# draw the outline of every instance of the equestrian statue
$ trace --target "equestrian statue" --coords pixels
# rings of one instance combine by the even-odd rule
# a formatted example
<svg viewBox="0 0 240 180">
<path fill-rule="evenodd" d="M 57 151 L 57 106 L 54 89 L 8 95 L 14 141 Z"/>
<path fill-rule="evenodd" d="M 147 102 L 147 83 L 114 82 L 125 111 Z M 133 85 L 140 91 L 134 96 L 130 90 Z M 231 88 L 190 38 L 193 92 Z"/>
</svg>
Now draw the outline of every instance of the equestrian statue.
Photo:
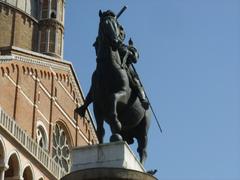
<svg viewBox="0 0 240 180">
<path fill-rule="evenodd" d="M 106 122 L 110 125 L 111 133 L 110 142 L 118 141 L 125 141 L 129 144 L 133 143 L 135 138 L 138 143 L 138 151 L 141 163 L 143 164 L 147 156 L 147 137 L 150 121 L 151 111 L 149 107 L 149 102 L 146 96 L 137 74 L 132 64 L 137 62 L 139 55 L 130 38 L 128 45 L 124 44 L 125 34 L 123 27 L 118 23 L 118 18 L 122 11 L 117 16 L 110 10 L 103 12 L 100 9 L 99 14 L 100 20 L 99 24 L 98 35 L 94 44 L 93 45 L 96 51 L 96 63 L 97 61 L 96 69 L 93 73 L 91 86 L 83 105 L 75 109 L 75 112 L 81 116 L 85 116 L 85 112 L 89 104 L 93 103 L 93 109 L 96 121 L 97 130 L 96 131 L 99 143 L 103 143 L 103 137 L 105 133 L 103 123 Z"/>
</svg>

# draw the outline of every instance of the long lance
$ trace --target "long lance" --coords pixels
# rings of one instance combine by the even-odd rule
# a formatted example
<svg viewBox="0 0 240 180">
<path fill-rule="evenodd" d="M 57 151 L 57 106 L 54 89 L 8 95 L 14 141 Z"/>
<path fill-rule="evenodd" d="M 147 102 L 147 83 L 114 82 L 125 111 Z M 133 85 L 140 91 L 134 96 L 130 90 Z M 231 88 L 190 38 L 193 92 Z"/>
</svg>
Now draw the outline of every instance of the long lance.
<svg viewBox="0 0 240 180">
<path fill-rule="evenodd" d="M 131 64 L 132 67 L 137 76 L 141 86 L 142 87 L 146 97 L 149 103 L 149 106 L 153 114 L 159 129 L 162 134 L 162 130 L 159 120 L 158 120 L 156 115 L 150 102 L 145 90 L 143 85 L 139 77 L 135 68 L 133 64 Z"/>
</svg>

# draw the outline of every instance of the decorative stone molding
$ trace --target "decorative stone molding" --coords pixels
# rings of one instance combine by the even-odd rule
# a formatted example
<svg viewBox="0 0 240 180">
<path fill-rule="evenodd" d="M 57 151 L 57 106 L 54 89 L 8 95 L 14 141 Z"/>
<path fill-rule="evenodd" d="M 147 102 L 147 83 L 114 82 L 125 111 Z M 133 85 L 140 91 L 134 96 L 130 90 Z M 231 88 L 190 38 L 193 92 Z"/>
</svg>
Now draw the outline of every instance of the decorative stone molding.
<svg viewBox="0 0 240 180">
<path fill-rule="evenodd" d="M 61 22 L 56 19 L 42 19 L 39 21 L 39 25 L 42 26 L 50 26 L 48 27 L 54 26 L 61 29 L 63 32 L 64 30 L 64 26 Z"/>
</svg>

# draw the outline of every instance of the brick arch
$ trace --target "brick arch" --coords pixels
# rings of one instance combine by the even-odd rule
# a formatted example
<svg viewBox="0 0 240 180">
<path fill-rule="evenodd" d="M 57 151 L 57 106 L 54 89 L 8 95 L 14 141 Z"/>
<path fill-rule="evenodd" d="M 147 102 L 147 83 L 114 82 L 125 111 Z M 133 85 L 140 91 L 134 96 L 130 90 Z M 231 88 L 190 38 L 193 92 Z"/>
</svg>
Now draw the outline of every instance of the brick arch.
<svg viewBox="0 0 240 180">
<path fill-rule="evenodd" d="M 1 72 L 2 78 L 4 76 L 5 72 L 4 68 L 2 66 L 1 68 Z"/>
<path fill-rule="evenodd" d="M 40 78 L 43 78 L 43 72 L 44 71 L 40 70 Z"/>
<path fill-rule="evenodd" d="M 10 72 L 9 67 L 6 67 L 6 71 L 7 75 L 10 75 Z"/>
<path fill-rule="evenodd" d="M 12 72 L 13 74 L 15 70 L 15 65 L 13 64 L 11 64 Z"/>
<path fill-rule="evenodd" d="M 4 165 L 6 161 L 5 162 L 6 158 L 6 148 L 4 142 L 0 136 L 0 165 Z"/>
<path fill-rule="evenodd" d="M 29 164 L 25 166 L 23 171 L 22 176 L 24 180 L 34 180 L 34 172 L 32 166 Z"/>
<path fill-rule="evenodd" d="M 59 74 L 57 72 L 56 74 L 55 77 L 56 75 L 56 80 L 59 80 Z"/>
<path fill-rule="evenodd" d="M 60 72 L 59 76 L 59 80 L 62 81 L 63 77 L 62 79 L 62 74 Z"/>
<path fill-rule="evenodd" d="M 52 72 L 50 72 L 50 77 L 53 78 L 54 78 L 54 73 Z"/>
<path fill-rule="evenodd" d="M 38 132 L 36 132 L 36 136 L 37 142 L 41 147 L 45 149 L 47 149 L 49 144 L 49 139 L 48 135 L 47 131 L 48 133 L 47 129 L 44 124 L 41 120 L 38 120 L 37 123 L 36 127 L 37 131 L 39 130 L 41 134 L 43 137 L 42 136 L 43 140 L 42 145 L 39 144 L 40 143 L 38 137 L 39 139 L 38 134 Z"/>
<path fill-rule="evenodd" d="M 67 86 L 71 85 L 70 84 L 70 80 L 69 75 L 66 76 Z"/>
<path fill-rule="evenodd" d="M 34 74 L 37 79 L 38 76 L 38 70 L 36 69 L 34 69 Z"/>
<path fill-rule="evenodd" d="M 30 72 L 33 76 L 34 72 L 33 68 L 30 68 Z"/>
<path fill-rule="evenodd" d="M 71 134 L 71 133 L 66 123 L 64 122 L 66 121 L 64 121 L 60 119 L 61 120 L 56 121 L 56 124 L 60 125 L 66 133 L 68 139 L 70 143 L 69 145 L 72 147 L 74 145 L 73 141 L 74 142 L 72 137 Z"/>
<path fill-rule="evenodd" d="M 18 152 L 14 151 L 12 153 L 11 152 L 7 161 L 7 163 L 9 167 L 6 171 L 5 174 L 5 178 L 18 177 L 20 177 L 21 167 L 20 160 L 20 156 L 19 158 Z"/>
<path fill-rule="evenodd" d="M 26 69 L 27 74 L 29 75 L 30 74 L 30 70 L 28 66 Z"/>
<path fill-rule="evenodd" d="M 67 75 L 63 74 L 63 82 L 66 82 L 66 76 Z"/>
<path fill-rule="evenodd" d="M 47 71 L 47 76 L 48 80 L 49 80 L 51 76 L 49 71 L 48 73 Z"/>
<path fill-rule="evenodd" d="M 24 74 L 26 73 L 26 70 L 25 66 L 22 66 L 23 75 Z"/>
<path fill-rule="evenodd" d="M 47 73 L 48 72 L 44 71 L 44 79 L 48 78 L 47 77 Z"/>
<path fill-rule="evenodd" d="M 17 72 L 19 72 L 19 66 L 17 65 L 15 65 Z"/>
</svg>

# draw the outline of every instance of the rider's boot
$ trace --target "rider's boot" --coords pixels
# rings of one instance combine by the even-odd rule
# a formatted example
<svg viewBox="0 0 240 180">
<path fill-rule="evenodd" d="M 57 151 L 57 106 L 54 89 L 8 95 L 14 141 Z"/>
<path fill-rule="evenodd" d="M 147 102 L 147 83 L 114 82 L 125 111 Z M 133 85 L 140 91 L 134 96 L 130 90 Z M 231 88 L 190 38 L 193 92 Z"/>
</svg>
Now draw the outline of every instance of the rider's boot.
<svg viewBox="0 0 240 180">
<path fill-rule="evenodd" d="M 138 91 L 139 91 L 138 95 L 141 103 L 144 109 L 148 109 L 149 107 L 149 103 L 142 88 L 138 87 Z"/>
</svg>

